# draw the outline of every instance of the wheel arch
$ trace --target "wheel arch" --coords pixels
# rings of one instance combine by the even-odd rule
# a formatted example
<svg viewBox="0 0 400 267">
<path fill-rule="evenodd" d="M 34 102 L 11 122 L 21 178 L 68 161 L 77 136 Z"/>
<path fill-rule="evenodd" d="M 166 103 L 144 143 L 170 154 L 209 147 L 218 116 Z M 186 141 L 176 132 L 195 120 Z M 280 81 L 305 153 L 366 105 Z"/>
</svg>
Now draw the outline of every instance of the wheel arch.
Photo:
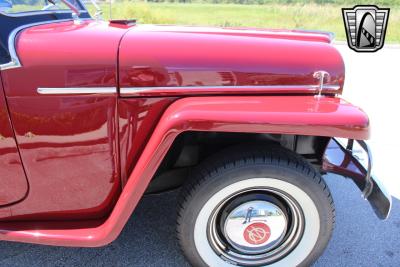
<svg viewBox="0 0 400 267">
<path fill-rule="evenodd" d="M 219 132 L 242 133 L 273 134 L 332 137 L 339 137 L 355 139 L 367 139 L 369 135 L 369 121 L 365 113 L 358 108 L 339 98 L 331 97 L 297 96 L 248 96 L 216 97 L 189 97 L 178 100 L 169 106 L 158 123 L 134 168 L 113 210 L 107 219 L 100 225 L 92 228 L 84 227 L 76 229 L 31 229 L 24 225 L 19 228 L 14 226 L 8 227 L 0 224 L 0 239 L 52 245 L 93 247 L 105 245 L 113 241 L 120 233 L 146 189 L 154 174 L 177 137 L 183 132 Z"/>
<path fill-rule="evenodd" d="M 176 188 L 184 184 L 191 172 L 195 168 L 208 158 L 213 156 L 221 151 L 236 147 L 262 147 L 266 150 L 279 147 L 289 150 L 301 156 L 311 164 L 318 170 L 321 168 L 323 161 L 323 155 L 331 137 L 284 134 L 252 133 L 215 132 L 203 131 L 187 131 L 181 133 L 176 137 L 153 177 L 146 190 L 146 193 L 158 193 Z"/>
</svg>

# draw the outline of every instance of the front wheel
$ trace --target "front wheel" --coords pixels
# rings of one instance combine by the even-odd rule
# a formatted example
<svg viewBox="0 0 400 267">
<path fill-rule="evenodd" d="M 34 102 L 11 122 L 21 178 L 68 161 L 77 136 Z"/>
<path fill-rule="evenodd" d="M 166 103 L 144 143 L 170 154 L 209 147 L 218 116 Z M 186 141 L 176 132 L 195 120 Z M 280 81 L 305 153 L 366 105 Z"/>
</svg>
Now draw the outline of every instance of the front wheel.
<svg viewBox="0 0 400 267">
<path fill-rule="evenodd" d="M 182 203 L 178 219 L 178 237 L 181 247 L 189 262 L 195 266 L 308 266 L 320 256 L 330 239 L 334 222 L 334 213 L 333 202 L 329 190 L 321 177 L 308 162 L 291 152 L 278 148 L 273 149 L 266 152 L 241 148 L 223 153 L 204 163 L 183 190 Z"/>
</svg>

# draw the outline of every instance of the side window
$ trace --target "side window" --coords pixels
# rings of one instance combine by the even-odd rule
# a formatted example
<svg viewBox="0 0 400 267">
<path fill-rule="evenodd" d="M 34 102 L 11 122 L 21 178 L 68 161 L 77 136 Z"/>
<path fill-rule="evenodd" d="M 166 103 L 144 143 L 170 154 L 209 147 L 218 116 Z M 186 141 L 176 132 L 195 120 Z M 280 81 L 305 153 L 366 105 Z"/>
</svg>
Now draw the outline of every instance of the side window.
<svg viewBox="0 0 400 267">
<path fill-rule="evenodd" d="M 32 12 L 48 10 L 70 10 L 66 4 L 63 1 L 59 0 L 47 1 L 49 0 L 0 0 L 0 12 L 7 14 L 13 14 L 27 12 Z M 70 3 L 79 7 L 80 7 L 79 1 L 73 0 L 69 0 Z M 55 2 L 53 3 L 50 2 Z"/>
<path fill-rule="evenodd" d="M 10 61 L 10 57 L 8 51 L 5 46 L 5 44 L 4 46 L 1 40 L 0 41 L 0 64 L 2 64 L 6 63 Z"/>
</svg>

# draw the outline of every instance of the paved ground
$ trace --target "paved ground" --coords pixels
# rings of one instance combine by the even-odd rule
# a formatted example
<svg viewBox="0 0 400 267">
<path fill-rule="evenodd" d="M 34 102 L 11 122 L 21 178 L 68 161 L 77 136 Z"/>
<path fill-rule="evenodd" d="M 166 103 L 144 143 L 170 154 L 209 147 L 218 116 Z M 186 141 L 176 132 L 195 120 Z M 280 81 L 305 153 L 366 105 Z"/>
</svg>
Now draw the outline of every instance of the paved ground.
<svg viewBox="0 0 400 267">
<path fill-rule="evenodd" d="M 163 194 L 145 197 L 142 201 L 118 240 L 105 248 L 93 249 L 49 247 L 25 244 L 0 242 L 0 266 L 159 266 L 188 266 L 178 249 L 175 239 L 175 209 L 177 192 Z M 400 241 L 399 237 L 400 227 L 400 201 L 395 200 L 392 217 L 387 221 L 383 222 L 376 219 L 368 204 L 360 198 L 360 193 L 351 181 L 334 175 L 330 175 L 325 178 L 332 190 L 336 205 L 337 215 L 336 226 L 332 240 L 324 254 L 314 266 L 400 266 Z"/>
<path fill-rule="evenodd" d="M 334 175 L 329 175 L 325 177 L 331 189 L 335 200 L 337 213 L 336 226 L 332 240 L 327 249 L 315 266 L 400 266 L 400 180 L 397 173 L 397 153 L 400 148 L 398 119 L 400 108 L 398 101 L 400 94 L 399 86 L 397 82 L 399 71 L 400 49 L 386 49 L 374 54 L 357 54 L 351 51 L 345 46 L 338 46 L 345 58 L 347 73 L 345 96 L 354 103 L 362 106 L 370 115 L 373 127 L 373 137 L 370 143 L 373 149 L 376 174 L 383 178 L 394 196 L 394 205 L 390 219 L 384 222 L 377 220 L 368 204 L 362 200 L 359 191 L 350 181 Z M 175 240 L 175 210 L 177 193 L 173 192 L 160 195 L 146 196 L 142 201 L 118 240 L 105 248 L 93 249 L 47 247 L 34 245 L 0 242 L 0 266 L 188 266 L 178 249 Z"/>
</svg>

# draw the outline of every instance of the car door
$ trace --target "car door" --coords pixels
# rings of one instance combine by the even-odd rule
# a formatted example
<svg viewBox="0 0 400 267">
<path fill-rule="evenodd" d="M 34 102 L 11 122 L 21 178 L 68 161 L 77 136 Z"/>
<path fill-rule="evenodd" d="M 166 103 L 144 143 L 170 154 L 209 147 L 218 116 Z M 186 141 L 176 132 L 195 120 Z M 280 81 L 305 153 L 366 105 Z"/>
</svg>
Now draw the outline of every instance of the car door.
<svg viewBox="0 0 400 267">
<path fill-rule="evenodd" d="M 118 44 L 125 30 L 110 28 L 108 24 L 84 19 L 79 25 L 69 20 L 55 23 L 46 22 L 40 25 L 27 25 L 15 38 L 15 47 L 20 65 L 2 70 L 5 93 L 21 157 L 29 184 L 29 193 L 24 201 L 11 207 L 13 218 L 26 220 L 47 219 L 92 219 L 105 217 L 111 209 L 121 189 L 119 173 L 116 69 Z"/>
<path fill-rule="evenodd" d="M 0 206 L 8 205 L 17 202 L 24 198 L 28 190 L 28 185 L 21 161 L 18 151 L 14 136 L 14 134 L 10 120 L 6 102 L 3 90 L 2 81 L 0 75 Z M 0 217 L 2 213 L 6 216 L 8 216 L 9 209 L 0 210 Z"/>
</svg>

